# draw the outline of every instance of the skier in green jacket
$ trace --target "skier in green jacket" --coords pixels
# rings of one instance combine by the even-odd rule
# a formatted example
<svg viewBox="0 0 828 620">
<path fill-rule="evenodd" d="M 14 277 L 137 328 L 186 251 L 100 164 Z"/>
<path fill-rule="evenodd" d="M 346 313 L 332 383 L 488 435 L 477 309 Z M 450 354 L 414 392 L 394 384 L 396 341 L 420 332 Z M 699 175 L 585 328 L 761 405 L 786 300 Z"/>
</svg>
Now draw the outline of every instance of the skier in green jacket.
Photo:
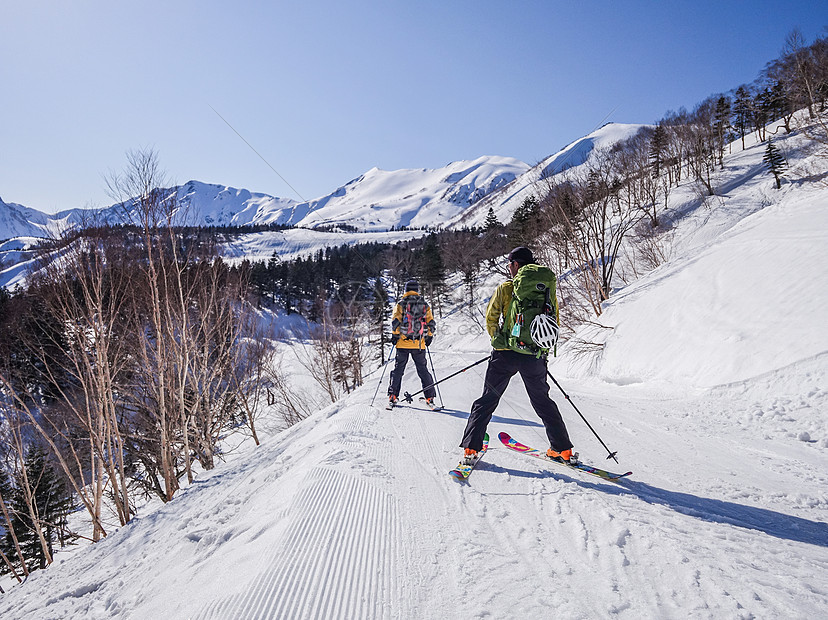
<svg viewBox="0 0 828 620">
<path fill-rule="evenodd" d="M 473 403 L 461 444 L 465 451 L 466 458 L 473 458 L 482 447 L 486 429 L 499 402 L 512 377 L 519 372 L 525 385 L 532 407 L 543 422 L 550 445 L 546 455 L 569 462 L 573 455 L 572 446 L 566 427 L 556 404 L 549 396 L 549 386 L 547 382 L 547 359 L 545 354 L 538 355 L 528 350 L 510 346 L 509 334 L 512 327 L 507 320 L 513 296 L 513 283 L 511 279 L 499 285 L 489 301 L 486 314 L 486 327 L 492 339 L 493 350 L 486 371 L 483 394 Z M 517 247 L 508 254 L 510 276 L 515 278 L 523 267 L 535 263 L 532 253 L 527 247 Z"/>
</svg>

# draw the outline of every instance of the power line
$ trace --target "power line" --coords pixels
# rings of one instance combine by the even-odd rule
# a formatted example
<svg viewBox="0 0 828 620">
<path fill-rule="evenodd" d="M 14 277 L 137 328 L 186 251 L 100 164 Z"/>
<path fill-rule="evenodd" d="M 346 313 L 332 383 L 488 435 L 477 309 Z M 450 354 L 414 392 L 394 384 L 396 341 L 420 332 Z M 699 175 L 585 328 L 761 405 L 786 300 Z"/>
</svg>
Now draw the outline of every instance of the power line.
<svg viewBox="0 0 828 620">
<path fill-rule="evenodd" d="M 288 185 L 299 198 L 304 202 L 308 202 L 274 167 L 236 130 L 213 106 L 212 107 L 208 102 L 208 105 L 219 117 L 226 124 L 230 127 L 232 131 L 238 135 L 241 140 L 245 142 L 250 149 L 272 170 L 276 173 L 283 182 Z"/>
</svg>

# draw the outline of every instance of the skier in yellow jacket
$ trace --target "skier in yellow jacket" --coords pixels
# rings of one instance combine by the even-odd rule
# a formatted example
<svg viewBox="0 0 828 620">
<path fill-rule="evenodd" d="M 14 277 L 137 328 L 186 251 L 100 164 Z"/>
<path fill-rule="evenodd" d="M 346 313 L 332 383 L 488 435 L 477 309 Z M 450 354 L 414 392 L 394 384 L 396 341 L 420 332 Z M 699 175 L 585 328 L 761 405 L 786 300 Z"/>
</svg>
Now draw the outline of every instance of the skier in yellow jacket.
<svg viewBox="0 0 828 620">
<path fill-rule="evenodd" d="M 405 286 L 405 293 L 395 307 L 392 317 L 392 342 L 397 348 L 394 370 L 390 373 L 390 382 L 388 390 L 389 408 L 398 401 L 404 371 L 410 356 L 413 360 L 423 388 L 424 395 L 429 406 L 433 406 L 436 392 L 433 386 L 434 380 L 428 369 L 425 348 L 430 345 L 436 330 L 436 325 L 431 308 L 419 293 L 419 283 L 415 280 L 409 280 Z"/>
</svg>

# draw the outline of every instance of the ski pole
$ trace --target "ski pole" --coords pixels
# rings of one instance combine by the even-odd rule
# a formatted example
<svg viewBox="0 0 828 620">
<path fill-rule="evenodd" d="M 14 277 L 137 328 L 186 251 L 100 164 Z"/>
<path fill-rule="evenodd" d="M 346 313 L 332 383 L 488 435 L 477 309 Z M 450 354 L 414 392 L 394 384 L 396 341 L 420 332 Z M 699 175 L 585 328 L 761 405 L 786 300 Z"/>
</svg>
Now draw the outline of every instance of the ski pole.
<svg viewBox="0 0 828 620">
<path fill-rule="evenodd" d="M 436 379 L 436 371 L 435 371 L 432 357 L 430 353 L 430 348 L 426 347 L 427 354 L 431 365 L 433 375 Z M 435 383 L 437 394 L 439 398 L 441 407 L 445 405 L 440 391 L 438 386 L 437 388 Z"/>
<path fill-rule="evenodd" d="M 609 454 L 606 458 L 608 459 L 612 458 L 617 464 L 618 462 L 616 456 L 617 452 L 611 452 L 604 442 L 577 407 L 568 395 L 550 372 L 547 369 L 547 374 L 552 380 L 564 396 L 570 403 L 588 427 L 598 439 L 599 441 Z"/>
<path fill-rule="evenodd" d="M 395 348 L 392 344 L 390 354 L 388 359 L 383 363 L 381 376 L 376 388 L 375 393 L 370 404 L 372 407 L 379 389 L 382 383 L 384 376 L 385 369 L 390 361 L 393 354 L 394 354 Z"/>
<path fill-rule="evenodd" d="M 405 392 L 404 395 L 404 400 L 409 403 L 413 402 L 413 397 L 421 393 L 426 389 L 437 386 L 438 384 L 455 376 L 467 370 L 488 360 L 490 356 L 487 356 L 476 362 L 428 386 L 419 391 L 412 394 Z"/>
</svg>

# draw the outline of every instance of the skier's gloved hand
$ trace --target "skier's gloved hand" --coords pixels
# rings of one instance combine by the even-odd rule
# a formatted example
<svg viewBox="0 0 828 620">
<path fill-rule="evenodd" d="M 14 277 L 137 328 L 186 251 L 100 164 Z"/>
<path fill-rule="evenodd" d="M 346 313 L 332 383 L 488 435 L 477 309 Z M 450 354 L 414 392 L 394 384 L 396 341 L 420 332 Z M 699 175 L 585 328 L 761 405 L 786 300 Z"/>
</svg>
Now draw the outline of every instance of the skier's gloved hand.
<svg viewBox="0 0 828 620">
<path fill-rule="evenodd" d="M 425 346 L 428 347 L 429 347 L 433 340 L 433 336 L 430 335 L 425 337 Z"/>
<path fill-rule="evenodd" d="M 396 345 L 399 340 L 400 336 L 399 334 L 392 334 L 391 339 L 392 345 Z"/>
</svg>

